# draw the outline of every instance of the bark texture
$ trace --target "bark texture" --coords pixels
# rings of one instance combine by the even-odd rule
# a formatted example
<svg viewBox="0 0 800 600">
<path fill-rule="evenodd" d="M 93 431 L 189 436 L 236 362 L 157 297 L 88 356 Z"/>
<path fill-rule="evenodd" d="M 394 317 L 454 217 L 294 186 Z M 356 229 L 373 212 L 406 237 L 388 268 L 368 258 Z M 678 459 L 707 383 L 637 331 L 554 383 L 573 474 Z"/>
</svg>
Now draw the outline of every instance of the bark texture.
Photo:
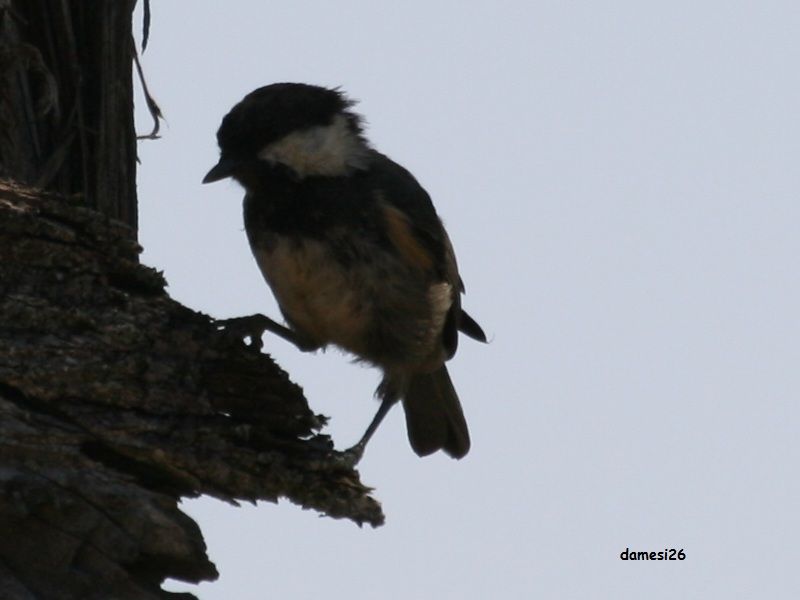
<svg viewBox="0 0 800 600">
<path fill-rule="evenodd" d="M 137 227 L 136 176 L 136 136 L 134 127 L 132 66 L 133 62 L 132 12 L 137 0 L 0 0 L 0 177 L 11 177 L 20 182 L 73 197 L 83 204 L 128 224 L 127 234 L 135 236 Z"/>
<path fill-rule="evenodd" d="M 315 433 L 325 421 L 310 411 L 299 387 L 266 355 L 257 352 L 217 328 L 208 316 L 192 311 L 167 297 L 161 274 L 138 263 L 138 248 L 127 227 L 87 208 L 0 180 L 0 599 L 54 598 L 139 599 L 179 597 L 159 590 L 165 577 L 195 582 L 217 577 L 196 524 L 177 508 L 179 497 L 206 494 L 228 501 L 286 498 L 327 515 L 376 526 L 383 522 L 382 510 L 354 471 L 336 460 L 328 437 Z"/>
</svg>

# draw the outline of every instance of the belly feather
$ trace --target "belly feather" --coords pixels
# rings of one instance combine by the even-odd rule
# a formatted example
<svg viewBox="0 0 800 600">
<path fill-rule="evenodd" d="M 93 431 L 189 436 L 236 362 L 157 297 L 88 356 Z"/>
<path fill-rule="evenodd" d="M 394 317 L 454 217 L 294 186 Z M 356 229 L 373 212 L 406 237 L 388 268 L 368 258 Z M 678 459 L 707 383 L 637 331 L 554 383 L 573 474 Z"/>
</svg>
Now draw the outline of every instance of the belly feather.
<svg viewBox="0 0 800 600">
<path fill-rule="evenodd" d="M 312 240 L 294 240 L 280 237 L 270 248 L 255 249 L 254 254 L 257 262 L 284 314 L 291 325 L 316 342 L 322 344 L 333 343 L 358 354 L 362 351 L 360 345 L 368 318 L 362 298 L 358 297 L 356 285 L 351 276 L 335 259 L 320 242 Z"/>
</svg>

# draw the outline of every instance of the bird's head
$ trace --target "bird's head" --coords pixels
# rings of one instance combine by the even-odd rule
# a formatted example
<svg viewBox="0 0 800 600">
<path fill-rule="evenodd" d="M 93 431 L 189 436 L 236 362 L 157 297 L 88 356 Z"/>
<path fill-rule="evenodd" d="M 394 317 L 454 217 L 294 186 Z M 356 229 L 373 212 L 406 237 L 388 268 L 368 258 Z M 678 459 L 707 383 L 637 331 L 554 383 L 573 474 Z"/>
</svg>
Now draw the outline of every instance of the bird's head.
<svg viewBox="0 0 800 600">
<path fill-rule="evenodd" d="M 256 89 L 243 98 L 224 118 L 217 134 L 220 151 L 220 160 L 205 176 L 203 183 L 217 181 L 227 177 L 233 177 L 243 183 L 249 173 L 262 169 L 283 168 L 299 179 L 317 176 L 344 176 L 365 167 L 369 147 L 362 134 L 360 117 L 349 110 L 353 104 L 340 90 L 298 83 L 276 83 Z"/>
</svg>

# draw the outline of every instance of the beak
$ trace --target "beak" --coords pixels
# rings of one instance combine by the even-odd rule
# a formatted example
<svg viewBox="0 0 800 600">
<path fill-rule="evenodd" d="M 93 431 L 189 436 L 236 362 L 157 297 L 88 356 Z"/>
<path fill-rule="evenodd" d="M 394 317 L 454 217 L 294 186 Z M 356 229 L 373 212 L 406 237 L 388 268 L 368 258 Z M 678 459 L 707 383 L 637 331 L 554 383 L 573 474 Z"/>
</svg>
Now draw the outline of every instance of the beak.
<svg viewBox="0 0 800 600">
<path fill-rule="evenodd" d="M 203 184 L 214 182 L 232 176 L 235 169 L 238 165 L 240 161 L 226 157 L 221 157 L 219 161 L 205 176 L 202 181 Z"/>
</svg>

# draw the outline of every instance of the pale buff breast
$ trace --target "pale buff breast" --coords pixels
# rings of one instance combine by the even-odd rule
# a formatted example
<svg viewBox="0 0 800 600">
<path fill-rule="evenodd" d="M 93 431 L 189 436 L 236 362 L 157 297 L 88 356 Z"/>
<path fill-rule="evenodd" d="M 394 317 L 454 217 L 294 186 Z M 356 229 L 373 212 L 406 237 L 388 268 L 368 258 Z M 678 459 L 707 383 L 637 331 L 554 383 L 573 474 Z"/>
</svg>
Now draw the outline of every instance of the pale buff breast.
<svg viewBox="0 0 800 600">
<path fill-rule="evenodd" d="M 333 343 L 357 354 L 362 354 L 361 342 L 365 329 L 368 325 L 368 311 L 361 298 L 357 297 L 354 281 L 349 281 L 346 271 L 333 259 L 322 244 L 313 240 L 294 241 L 277 236 L 269 248 L 254 248 L 254 254 L 257 262 L 278 303 L 291 324 L 309 338 L 321 344 Z"/>
</svg>

